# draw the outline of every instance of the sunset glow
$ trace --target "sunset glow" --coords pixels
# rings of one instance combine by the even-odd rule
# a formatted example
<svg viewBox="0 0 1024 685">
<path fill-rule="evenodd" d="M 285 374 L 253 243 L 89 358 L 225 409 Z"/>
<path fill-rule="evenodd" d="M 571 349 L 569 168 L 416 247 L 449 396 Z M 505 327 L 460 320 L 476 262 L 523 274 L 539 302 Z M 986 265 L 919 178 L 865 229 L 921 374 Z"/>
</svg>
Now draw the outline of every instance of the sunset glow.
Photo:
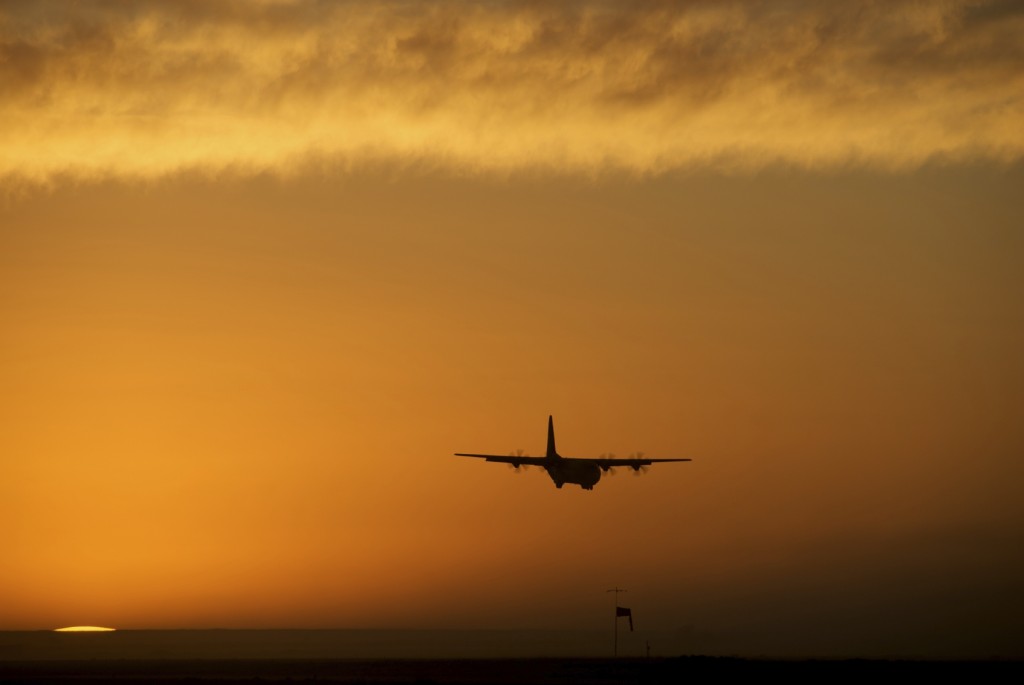
<svg viewBox="0 0 1024 685">
<path fill-rule="evenodd" d="M 40 1 L 0 3 L 0 522 L 0 630 L 42 631 L 87 619 L 133 633 L 144 628 L 610 629 L 608 587 L 625 587 L 638 630 L 670 631 L 691 654 L 1024 656 L 1024 201 L 1024 3 L 1007 0 L 567 2 L 299 2 Z M 544 453 L 547 416 L 554 415 L 560 455 L 693 459 L 602 479 L 595 491 L 555 487 L 546 475 L 452 456 L 454 452 Z"/>
</svg>

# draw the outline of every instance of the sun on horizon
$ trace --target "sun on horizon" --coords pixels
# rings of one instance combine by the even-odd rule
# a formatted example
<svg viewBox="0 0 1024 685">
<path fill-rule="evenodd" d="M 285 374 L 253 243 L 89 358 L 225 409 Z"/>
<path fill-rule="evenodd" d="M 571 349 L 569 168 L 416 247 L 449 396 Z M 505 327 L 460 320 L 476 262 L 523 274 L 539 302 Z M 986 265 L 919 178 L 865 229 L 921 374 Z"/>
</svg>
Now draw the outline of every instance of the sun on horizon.
<svg viewBox="0 0 1024 685">
<path fill-rule="evenodd" d="M 54 629 L 54 632 L 112 632 L 116 630 L 115 628 L 94 626 L 68 626 L 70 627 L 65 627 Z"/>
</svg>

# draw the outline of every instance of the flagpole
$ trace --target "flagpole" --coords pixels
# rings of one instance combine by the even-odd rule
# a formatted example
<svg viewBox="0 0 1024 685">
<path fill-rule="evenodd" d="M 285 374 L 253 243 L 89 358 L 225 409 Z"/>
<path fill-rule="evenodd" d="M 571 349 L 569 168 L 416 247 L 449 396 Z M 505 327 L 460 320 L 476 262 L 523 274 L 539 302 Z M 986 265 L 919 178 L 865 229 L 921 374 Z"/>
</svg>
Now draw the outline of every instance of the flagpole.
<svg viewBox="0 0 1024 685">
<path fill-rule="evenodd" d="M 616 586 L 612 589 L 605 591 L 609 593 L 614 593 L 615 612 L 614 613 L 614 626 L 613 633 L 614 637 L 613 648 L 613 656 L 617 657 L 617 636 L 618 614 L 618 594 L 621 592 L 628 592 L 624 589 L 621 589 Z"/>
</svg>

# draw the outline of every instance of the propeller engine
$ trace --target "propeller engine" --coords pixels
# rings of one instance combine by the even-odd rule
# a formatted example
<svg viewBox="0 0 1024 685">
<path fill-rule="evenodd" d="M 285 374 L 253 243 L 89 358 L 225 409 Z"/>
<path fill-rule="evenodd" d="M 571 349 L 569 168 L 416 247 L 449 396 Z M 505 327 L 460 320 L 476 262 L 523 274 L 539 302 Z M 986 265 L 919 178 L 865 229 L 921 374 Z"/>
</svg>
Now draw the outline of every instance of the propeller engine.
<svg viewBox="0 0 1024 685">
<path fill-rule="evenodd" d="M 529 469 L 530 465 L 524 465 L 520 463 L 514 462 L 509 464 L 509 466 L 514 472 L 518 474 Z M 525 451 L 521 449 L 518 449 L 514 452 L 510 452 L 508 456 L 513 457 L 521 457 L 526 456 Z"/>
<path fill-rule="evenodd" d="M 609 476 L 612 476 L 616 474 L 616 467 L 610 464 L 602 464 L 600 460 L 608 460 L 615 459 L 615 454 L 611 453 L 603 453 L 598 458 L 597 464 L 601 469 L 605 473 Z"/>
<path fill-rule="evenodd" d="M 637 465 L 631 467 L 633 471 L 633 476 L 639 476 L 647 473 L 650 467 L 647 465 Z M 630 455 L 629 459 L 643 459 L 644 453 L 642 452 L 637 452 Z"/>
</svg>

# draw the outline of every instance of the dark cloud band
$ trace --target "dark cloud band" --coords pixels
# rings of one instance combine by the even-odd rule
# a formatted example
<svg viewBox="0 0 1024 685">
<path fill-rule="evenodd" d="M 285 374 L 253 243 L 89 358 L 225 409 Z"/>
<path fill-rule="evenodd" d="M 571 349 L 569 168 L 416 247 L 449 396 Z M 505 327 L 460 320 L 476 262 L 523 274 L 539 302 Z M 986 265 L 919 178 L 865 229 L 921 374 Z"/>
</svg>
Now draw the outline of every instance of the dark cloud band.
<svg viewBox="0 0 1024 685">
<path fill-rule="evenodd" d="M 1024 152 L 1024 9 L 1017 2 L 687 2 L 683 3 L 537 2 L 222 2 L 57 3 L 44 1 L 7 3 L 0 11 L 0 145 L 0 176 L 45 180 L 58 174 L 157 177 L 187 169 L 292 172 L 313 161 L 425 164 L 472 172 L 532 170 L 578 173 L 623 170 L 646 174 L 693 167 L 756 169 L 773 163 L 812 168 L 852 165 L 909 169 L 931 161 L 1018 160 Z"/>
</svg>

